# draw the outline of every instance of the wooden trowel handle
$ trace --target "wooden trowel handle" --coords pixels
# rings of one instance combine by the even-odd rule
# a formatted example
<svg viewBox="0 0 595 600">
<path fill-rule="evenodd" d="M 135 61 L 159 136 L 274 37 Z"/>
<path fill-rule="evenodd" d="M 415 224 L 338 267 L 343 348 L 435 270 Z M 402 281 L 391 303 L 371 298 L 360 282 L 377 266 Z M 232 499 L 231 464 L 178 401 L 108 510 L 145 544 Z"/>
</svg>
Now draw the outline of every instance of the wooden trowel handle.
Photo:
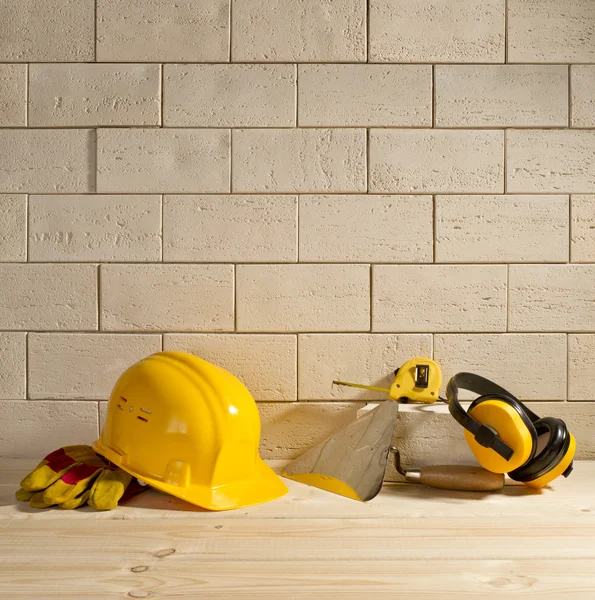
<svg viewBox="0 0 595 600">
<path fill-rule="evenodd" d="M 432 487 L 444 489 L 467 491 L 492 491 L 500 489 L 504 486 L 504 475 L 491 472 L 480 467 L 455 465 L 436 465 L 432 466 L 426 466 L 421 468 L 419 482 Z"/>
</svg>

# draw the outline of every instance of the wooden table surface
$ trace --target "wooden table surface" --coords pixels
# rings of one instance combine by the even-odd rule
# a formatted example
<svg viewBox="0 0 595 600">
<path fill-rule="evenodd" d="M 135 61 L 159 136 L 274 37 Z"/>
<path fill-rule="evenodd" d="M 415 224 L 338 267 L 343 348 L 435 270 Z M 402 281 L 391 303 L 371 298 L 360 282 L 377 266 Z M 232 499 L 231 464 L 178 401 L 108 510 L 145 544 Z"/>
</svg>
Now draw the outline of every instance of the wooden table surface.
<svg viewBox="0 0 595 600">
<path fill-rule="evenodd" d="M 500 492 L 485 495 L 437 490 L 410 484 L 387 484 L 376 500 L 363 504 L 288 480 L 289 495 L 276 501 L 245 509 L 220 513 L 207 512 L 157 492 L 148 491 L 113 511 L 99 513 L 86 508 L 73 511 L 33 509 L 12 499 L 17 481 L 32 467 L 31 461 L 0 462 L 0 596 L 1 600 L 168 598 L 212 599 L 257 598 L 280 599 L 367 598 L 534 598 L 595 599 L 595 462 L 578 462 L 570 479 L 555 481 L 553 488 L 537 491 L 518 485 L 508 485 Z"/>
</svg>

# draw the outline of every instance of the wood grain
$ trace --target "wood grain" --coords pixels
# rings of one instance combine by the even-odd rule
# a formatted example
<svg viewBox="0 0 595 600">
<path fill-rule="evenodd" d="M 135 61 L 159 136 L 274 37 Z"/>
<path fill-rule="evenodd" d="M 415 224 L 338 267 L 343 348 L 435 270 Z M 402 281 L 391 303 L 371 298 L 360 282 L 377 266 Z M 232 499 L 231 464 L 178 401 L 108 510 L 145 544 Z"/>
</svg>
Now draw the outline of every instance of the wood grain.
<svg viewBox="0 0 595 600">
<path fill-rule="evenodd" d="M 342 598 L 364 600 L 382 594 L 382 598 L 414 600 L 433 598 L 452 600 L 463 598 L 564 598 L 592 600 L 595 581 L 590 560 L 566 561 L 562 566 L 558 560 L 538 560 L 470 561 L 463 564 L 453 560 L 436 561 L 430 565 L 426 562 L 385 560 L 358 564 L 351 561 L 306 561 L 295 563 L 283 561 L 262 562 L 250 560 L 216 563 L 197 561 L 190 568 L 152 561 L 131 568 L 112 560 L 97 568 L 78 568 L 76 572 L 36 575 L 32 565 L 15 570 L 1 585 L 7 599 L 16 600 L 77 598 L 87 600 L 120 600 L 124 598 L 181 598 L 219 600 L 258 598 L 293 600 L 327 599 L 338 595 Z"/>
<path fill-rule="evenodd" d="M 151 490 L 111 512 L 46 510 L 39 512 L 13 500 L 16 483 L 31 465 L 31 461 L 0 462 L 0 599 L 109 600 L 128 598 L 180 598 L 217 600 L 235 598 L 312 599 L 336 597 L 365 600 L 381 593 L 386 598 L 520 598 L 524 597 L 592 599 L 595 586 L 595 463 L 579 462 L 572 476 L 539 493 L 519 485 L 508 485 L 496 493 L 457 492 L 406 484 L 388 484 L 372 502 L 361 503 L 288 480 L 289 494 L 280 500 L 254 507 L 221 513 L 207 512 Z"/>
</svg>

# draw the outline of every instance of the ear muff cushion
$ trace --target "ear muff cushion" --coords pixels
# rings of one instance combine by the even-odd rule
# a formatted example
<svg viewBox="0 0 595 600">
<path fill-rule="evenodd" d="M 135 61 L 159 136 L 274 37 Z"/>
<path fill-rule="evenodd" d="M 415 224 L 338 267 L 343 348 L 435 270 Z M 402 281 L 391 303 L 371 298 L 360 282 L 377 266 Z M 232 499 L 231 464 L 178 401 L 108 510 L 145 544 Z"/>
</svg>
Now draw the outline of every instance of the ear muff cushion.
<svg viewBox="0 0 595 600">
<path fill-rule="evenodd" d="M 563 474 L 570 465 L 574 457 L 576 448 L 576 442 L 573 435 L 569 433 L 569 443 L 568 448 L 561 461 L 551 470 L 542 476 L 532 480 L 523 482 L 527 485 L 534 488 L 543 488 L 555 479 Z"/>
<path fill-rule="evenodd" d="M 495 473 L 508 473 L 522 466 L 533 457 L 537 442 L 537 434 L 533 425 L 524 412 L 507 399 L 497 399 L 486 397 L 477 399 L 468 409 L 468 413 L 479 422 L 496 430 L 503 441 L 513 449 L 513 455 L 508 461 L 503 458 L 492 449 L 481 446 L 469 431 L 465 431 L 465 437 L 475 457 L 484 468 Z"/>
<path fill-rule="evenodd" d="M 569 449 L 570 443 L 570 434 L 567 429 L 565 424 L 562 420 L 552 417 L 545 417 L 537 420 L 534 424 L 538 436 L 548 435 L 547 442 L 541 451 L 531 460 L 523 466 L 509 473 L 510 478 L 517 481 L 528 483 L 533 480 L 541 478 L 556 467 L 565 457 Z"/>
</svg>

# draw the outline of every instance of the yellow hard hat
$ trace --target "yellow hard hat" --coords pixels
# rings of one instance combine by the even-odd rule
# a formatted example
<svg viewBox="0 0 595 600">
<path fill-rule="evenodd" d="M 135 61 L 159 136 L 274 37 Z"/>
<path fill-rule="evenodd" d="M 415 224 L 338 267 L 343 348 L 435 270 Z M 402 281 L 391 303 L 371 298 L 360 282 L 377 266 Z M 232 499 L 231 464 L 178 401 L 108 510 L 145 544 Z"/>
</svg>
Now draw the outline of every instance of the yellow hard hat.
<svg viewBox="0 0 595 600">
<path fill-rule="evenodd" d="M 260 419 L 256 403 L 244 385 L 230 373 L 193 355 L 181 352 L 161 352 L 152 355 L 133 365 L 120 376 L 110 397 L 106 422 L 97 441 L 93 445 L 94 450 L 135 477 L 160 490 L 207 509 L 226 510 L 266 502 L 282 496 L 287 492 L 286 486 L 259 456 Z"/>
</svg>

